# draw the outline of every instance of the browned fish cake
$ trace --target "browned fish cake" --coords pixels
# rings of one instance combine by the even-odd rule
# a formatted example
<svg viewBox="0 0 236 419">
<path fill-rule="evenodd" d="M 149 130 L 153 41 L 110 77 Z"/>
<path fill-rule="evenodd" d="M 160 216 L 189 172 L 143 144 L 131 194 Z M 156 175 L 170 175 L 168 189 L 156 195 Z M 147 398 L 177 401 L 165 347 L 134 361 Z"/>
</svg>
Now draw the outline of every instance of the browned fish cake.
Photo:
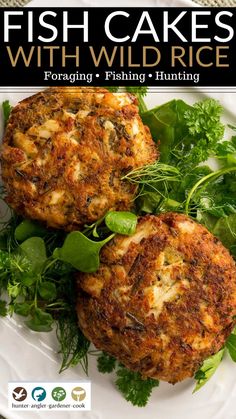
<svg viewBox="0 0 236 419">
<path fill-rule="evenodd" d="M 130 237 L 118 235 L 102 250 L 100 270 L 93 274 L 77 274 L 79 291 L 77 309 L 80 327 L 87 338 L 94 343 L 97 348 L 105 351 L 114 356 L 130 369 L 141 373 L 143 377 L 151 377 L 175 383 L 193 375 L 206 358 L 220 350 L 235 324 L 233 318 L 236 314 L 236 266 L 229 253 L 219 241 L 201 225 L 182 214 L 168 213 L 158 216 L 147 216 L 140 218 L 136 233 Z"/>
<path fill-rule="evenodd" d="M 7 202 L 18 213 L 26 217 L 45 222 L 48 226 L 72 230 L 94 221 L 103 216 L 109 209 L 118 210 L 127 210 L 131 208 L 136 190 L 135 186 L 121 179 L 122 175 L 133 169 L 155 161 L 158 155 L 156 147 L 151 137 L 149 129 L 143 124 L 139 115 L 136 96 L 126 93 L 112 93 L 100 88 L 79 88 L 51 88 L 23 100 L 12 111 L 7 126 L 1 154 L 3 180 L 7 190 Z"/>
</svg>

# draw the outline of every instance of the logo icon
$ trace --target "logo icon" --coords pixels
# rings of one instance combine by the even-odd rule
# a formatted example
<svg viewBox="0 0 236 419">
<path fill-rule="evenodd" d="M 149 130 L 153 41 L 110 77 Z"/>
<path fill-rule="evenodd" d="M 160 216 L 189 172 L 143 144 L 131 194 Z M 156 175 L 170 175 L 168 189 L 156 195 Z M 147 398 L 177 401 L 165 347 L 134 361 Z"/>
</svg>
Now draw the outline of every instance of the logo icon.
<svg viewBox="0 0 236 419">
<path fill-rule="evenodd" d="M 46 397 L 46 392 L 44 388 L 42 387 L 35 387 L 32 391 L 32 397 L 35 401 L 39 402 L 43 401 Z"/>
<path fill-rule="evenodd" d="M 76 401 L 83 401 L 85 399 L 86 395 L 86 391 L 81 387 L 76 387 L 72 390 L 71 394 L 72 398 Z"/>
<path fill-rule="evenodd" d="M 52 394 L 52 398 L 56 401 L 63 401 L 65 399 L 66 395 L 66 391 L 61 387 L 55 387 L 52 391 L 51 396 Z"/>
<path fill-rule="evenodd" d="M 25 400 L 27 396 L 27 392 L 25 388 L 21 387 L 17 387 L 13 390 L 12 395 L 13 397 L 15 401 L 16 401 L 20 402 Z"/>
</svg>

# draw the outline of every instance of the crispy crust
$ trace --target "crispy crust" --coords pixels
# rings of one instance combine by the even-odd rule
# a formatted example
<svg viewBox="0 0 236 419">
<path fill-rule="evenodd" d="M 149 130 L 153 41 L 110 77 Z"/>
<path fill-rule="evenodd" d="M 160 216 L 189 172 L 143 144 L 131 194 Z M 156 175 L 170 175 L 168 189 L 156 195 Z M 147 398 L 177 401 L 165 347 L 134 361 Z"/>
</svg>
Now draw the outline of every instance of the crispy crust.
<svg viewBox="0 0 236 419">
<path fill-rule="evenodd" d="M 118 236 L 104 248 L 101 257 L 101 267 L 96 274 L 78 274 L 78 298 L 77 309 L 80 327 L 85 335 L 99 348 L 118 358 L 123 364 L 132 370 L 140 371 L 143 377 L 151 377 L 175 383 L 193 375 L 204 359 L 220 350 L 235 324 L 233 318 L 236 314 L 236 271 L 235 264 L 229 253 L 217 239 L 202 226 L 182 214 L 169 213 L 158 216 L 147 216 L 140 218 L 135 235 L 130 238 Z"/>
<path fill-rule="evenodd" d="M 45 222 L 49 226 L 68 230 L 79 229 L 83 224 L 92 222 L 103 216 L 109 209 L 130 210 L 136 190 L 135 186 L 121 180 L 122 175 L 135 168 L 155 161 L 158 154 L 148 128 L 144 126 L 138 113 L 137 100 L 135 96 L 125 93 L 121 94 L 111 93 L 105 89 L 93 88 L 50 88 L 22 101 L 13 109 L 6 129 L 1 156 L 3 180 L 7 190 L 7 201 L 14 210 L 24 216 Z"/>
</svg>

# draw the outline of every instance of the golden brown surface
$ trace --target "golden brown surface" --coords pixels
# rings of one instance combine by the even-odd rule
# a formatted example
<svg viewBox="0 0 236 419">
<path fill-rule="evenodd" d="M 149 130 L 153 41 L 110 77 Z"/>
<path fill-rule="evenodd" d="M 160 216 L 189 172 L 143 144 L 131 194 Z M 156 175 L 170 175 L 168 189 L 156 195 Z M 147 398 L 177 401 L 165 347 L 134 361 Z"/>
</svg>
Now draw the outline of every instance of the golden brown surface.
<svg viewBox="0 0 236 419">
<path fill-rule="evenodd" d="M 133 95 L 126 93 L 110 93 L 105 89 L 73 88 L 52 88 L 21 101 L 12 111 L 6 130 L 1 155 L 3 180 L 7 190 L 7 201 L 14 210 L 24 216 L 45 222 L 48 226 L 70 230 L 77 229 L 83 224 L 92 222 L 103 216 L 109 209 L 124 210 L 130 209 L 136 190 L 135 186 L 121 179 L 122 175 L 135 168 L 153 162 L 157 157 L 157 151 L 148 128 L 144 126 L 138 113 L 137 100 Z"/>
<path fill-rule="evenodd" d="M 131 237 L 117 235 L 113 241 L 105 246 L 101 255 L 101 266 L 96 274 L 77 274 L 79 291 L 77 307 L 79 323 L 85 336 L 93 342 L 97 348 L 104 350 L 119 359 L 124 365 L 133 370 L 140 371 L 144 377 L 151 377 L 174 383 L 192 376 L 206 358 L 220 349 L 234 326 L 233 318 L 236 314 L 236 271 L 235 264 L 229 253 L 217 239 L 203 227 L 182 214 L 169 213 L 158 216 L 147 216 L 140 218 L 136 233 Z"/>
</svg>

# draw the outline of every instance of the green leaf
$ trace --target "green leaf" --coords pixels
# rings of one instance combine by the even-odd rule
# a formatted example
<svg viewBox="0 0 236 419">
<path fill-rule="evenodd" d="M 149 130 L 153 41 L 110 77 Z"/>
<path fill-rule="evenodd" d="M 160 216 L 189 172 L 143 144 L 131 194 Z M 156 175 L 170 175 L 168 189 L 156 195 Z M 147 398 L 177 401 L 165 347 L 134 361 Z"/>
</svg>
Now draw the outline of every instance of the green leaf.
<svg viewBox="0 0 236 419">
<path fill-rule="evenodd" d="M 7 270 L 5 269 L 9 268 L 10 264 L 10 258 L 8 253 L 2 250 L 0 250 L 0 270 Z"/>
<path fill-rule="evenodd" d="M 207 382 L 212 376 L 213 375 L 220 364 L 222 360 L 224 352 L 224 348 L 220 350 L 220 351 L 206 359 L 200 369 L 196 372 L 195 377 L 197 381 L 196 385 L 193 391 L 193 393 L 194 393 L 207 383 Z"/>
<path fill-rule="evenodd" d="M 8 121 L 12 107 L 9 102 L 9 100 L 5 100 L 2 104 L 2 107 L 4 119 L 4 125 L 6 125 Z"/>
<path fill-rule="evenodd" d="M 130 401 L 134 406 L 144 407 L 147 403 L 150 396 L 153 388 L 159 386 L 159 381 L 149 378 L 145 380 L 142 379 L 140 373 L 131 371 L 122 366 L 117 370 L 117 376 L 116 385 L 127 401 Z"/>
<path fill-rule="evenodd" d="M 106 215 L 105 219 L 105 223 L 108 228 L 113 232 L 125 235 L 130 235 L 134 234 L 136 229 L 137 223 L 137 217 L 134 213 L 122 211 L 111 211 Z"/>
<path fill-rule="evenodd" d="M 43 239 L 38 237 L 32 237 L 24 241 L 20 246 L 20 247 L 24 252 L 29 260 L 31 264 L 31 268 L 32 272 L 37 273 L 39 273 L 42 269 L 44 265 L 47 258 L 46 253 L 46 247 Z"/>
<path fill-rule="evenodd" d="M 7 315 L 7 305 L 6 301 L 0 300 L 0 316 L 4 317 L 5 316 Z"/>
<path fill-rule="evenodd" d="M 230 248 L 231 255 L 235 258 L 233 259 L 236 259 L 236 245 L 232 245 Z"/>
<path fill-rule="evenodd" d="M 31 319 L 26 321 L 25 323 L 31 330 L 39 332 L 48 332 L 52 330 L 52 325 L 54 321 L 51 315 L 51 314 L 44 312 L 42 309 L 36 308 L 35 309 Z"/>
<path fill-rule="evenodd" d="M 195 103 L 190 109 L 186 111 L 184 116 L 188 127 L 191 134 L 193 135 L 206 133 L 209 142 L 215 141 L 215 139 L 221 139 L 223 135 L 224 131 L 224 126 L 219 122 L 223 109 L 219 102 L 211 98 L 208 98 L 200 102 Z"/>
<path fill-rule="evenodd" d="M 222 217 L 217 221 L 213 230 L 213 234 L 217 236 L 226 247 L 229 248 L 234 245 L 236 244 L 236 214 L 233 214 L 226 217 Z"/>
<path fill-rule="evenodd" d="M 53 300 L 56 298 L 57 294 L 56 287 L 54 283 L 47 281 L 43 281 L 45 282 L 40 283 L 38 287 L 38 290 L 41 297 L 46 300 Z"/>
<path fill-rule="evenodd" d="M 211 232 L 213 232 L 215 225 L 217 221 L 217 217 L 213 216 L 212 215 L 205 212 L 201 212 L 201 210 L 198 210 L 196 219 L 202 224 Z"/>
<path fill-rule="evenodd" d="M 18 241 L 24 241 L 29 238 L 34 236 L 35 237 L 44 237 L 48 232 L 48 230 L 44 228 L 44 227 L 37 223 L 29 220 L 24 220 L 16 227 L 15 232 L 15 239 Z"/>
<path fill-rule="evenodd" d="M 13 299 L 17 297 L 21 292 L 21 288 L 19 283 L 13 284 L 15 283 L 8 282 L 7 286 L 7 290 L 9 297 L 13 298 Z"/>
<path fill-rule="evenodd" d="M 142 118 L 144 123 L 150 128 L 152 135 L 155 141 L 159 143 L 160 157 L 160 161 L 167 163 L 171 162 L 173 157 L 172 152 L 175 147 L 178 143 L 183 141 L 188 132 L 188 128 L 187 127 L 184 119 L 184 115 L 185 111 L 191 108 L 191 107 L 181 100 L 173 100 L 162 105 L 148 111 L 142 114 Z"/>
<path fill-rule="evenodd" d="M 15 303 L 14 306 L 14 312 L 19 315 L 27 317 L 30 313 L 31 307 L 28 303 L 24 302 L 22 303 Z"/>
<path fill-rule="evenodd" d="M 219 158 L 226 158 L 227 156 L 227 155 L 236 153 L 236 145 L 231 141 L 223 141 L 218 144 L 216 148 L 216 156 Z"/>
<path fill-rule="evenodd" d="M 25 273 L 23 273 L 19 278 L 21 284 L 25 286 L 30 287 L 36 282 L 38 278 L 37 275 L 34 275 L 30 274 L 32 275 Z"/>
<path fill-rule="evenodd" d="M 113 357 L 104 352 L 98 357 L 97 362 L 97 367 L 99 372 L 104 373 L 110 373 L 115 369 L 116 363 L 116 359 Z"/>
<path fill-rule="evenodd" d="M 99 255 L 101 248 L 109 241 L 114 237 L 114 233 L 103 241 L 96 242 L 89 239 L 85 235 L 77 231 L 75 231 L 68 234 L 62 247 L 54 250 L 53 257 L 63 261 L 69 263 L 78 270 L 82 272 L 94 272 L 98 270 L 100 262 Z"/>
<path fill-rule="evenodd" d="M 231 357 L 234 362 L 236 362 L 236 335 L 233 333 L 231 333 L 231 334 L 227 340 L 226 343 L 226 347 L 228 350 Z"/>
<path fill-rule="evenodd" d="M 105 86 L 105 87 L 109 92 L 114 93 L 118 92 L 119 88 L 119 86 Z"/>
<path fill-rule="evenodd" d="M 146 86 L 125 86 L 125 89 L 126 91 L 131 93 L 134 94 L 141 96 L 146 96 L 146 95 L 148 91 L 148 87 Z"/>
<path fill-rule="evenodd" d="M 145 189 L 144 193 L 137 198 L 136 203 L 139 212 L 151 213 L 155 214 L 162 200 L 162 196 L 159 193 L 150 191 Z"/>
<path fill-rule="evenodd" d="M 222 140 L 224 128 L 220 121 L 220 117 L 222 109 L 218 102 L 212 99 L 207 99 L 190 106 L 180 100 L 174 100 L 157 107 L 142 114 L 143 122 L 148 125 L 155 140 L 159 141 L 160 157 L 161 161 L 180 167 L 185 171 L 197 166 L 201 162 L 206 161 L 212 152 L 216 150 L 218 142 Z"/>
</svg>

